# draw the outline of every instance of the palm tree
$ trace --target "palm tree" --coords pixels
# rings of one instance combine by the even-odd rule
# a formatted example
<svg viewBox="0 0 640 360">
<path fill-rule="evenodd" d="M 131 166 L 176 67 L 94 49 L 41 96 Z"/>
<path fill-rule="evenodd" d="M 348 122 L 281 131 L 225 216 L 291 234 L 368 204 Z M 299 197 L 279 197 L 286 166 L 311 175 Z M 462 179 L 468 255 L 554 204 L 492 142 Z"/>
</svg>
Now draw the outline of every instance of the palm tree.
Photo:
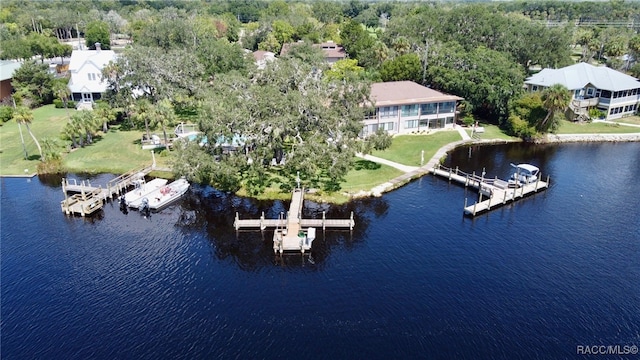
<svg viewBox="0 0 640 360">
<path fill-rule="evenodd" d="M 22 124 L 25 125 L 30 135 L 34 141 L 38 149 L 40 155 L 40 159 L 43 160 L 43 156 L 41 147 L 38 141 L 31 130 L 29 126 L 33 120 L 33 113 L 27 108 L 23 106 L 18 106 L 15 110 L 13 114 L 13 119 L 16 120 L 19 126 Z M 27 155 L 26 148 L 25 149 L 25 155 Z M 23 147 L 24 145 L 24 138 L 23 140 Z M 22 137 L 21 130 L 20 132 Z"/>
<path fill-rule="evenodd" d="M 545 132 L 552 128 L 553 122 L 549 120 L 555 118 L 555 114 L 560 111 L 564 111 L 568 107 L 572 97 L 571 93 L 563 84 L 555 84 L 550 87 L 543 90 L 542 95 L 543 107 L 548 111 L 545 117 L 537 125 L 537 129 L 542 132 Z"/>
<path fill-rule="evenodd" d="M 97 103 L 97 107 L 94 109 L 95 117 L 102 122 L 102 129 L 103 133 L 107 133 L 108 129 L 108 122 L 115 120 L 115 114 L 112 108 L 106 103 L 101 101 Z"/>
<path fill-rule="evenodd" d="M 91 144 L 93 141 L 93 136 L 96 130 L 101 124 L 101 120 L 95 115 L 93 111 L 87 111 L 85 110 L 80 112 L 81 126 L 86 136 L 87 143 Z"/>
<path fill-rule="evenodd" d="M 162 99 L 158 104 L 156 112 L 154 121 L 154 125 L 160 125 L 163 131 L 165 145 L 168 145 L 168 139 L 166 130 L 166 126 L 173 124 L 176 117 L 173 106 L 169 99 Z"/>
<path fill-rule="evenodd" d="M 53 89 L 55 96 L 59 98 L 63 103 L 69 120 L 70 120 L 70 117 L 68 109 L 68 101 L 71 95 L 70 89 L 68 87 L 65 83 L 60 81 L 56 81 L 54 84 Z"/>
<path fill-rule="evenodd" d="M 62 131 L 63 132 L 63 136 L 67 138 L 72 141 L 72 148 L 77 148 L 78 146 L 76 141 L 76 137 L 78 132 L 76 126 L 77 125 L 72 122 L 68 122 L 64 127 Z"/>
<path fill-rule="evenodd" d="M 29 159 L 28 158 L 28 154 L 24 140 L 24 139 L 21 127 L 21 123 L 18 121 L 17 121 L 23 149 L 25 156 L 25 160 Z M 14 97 L 12 95 L 12 99 L 14 111 L 12 113 L 12 118 L 14 118 L 15 111 L 16 107 L 16 102 Z"/>
<path fill-rule="evenodd" d="M 144 122 L 145 127 L 147 136 L 147 139 L 151 139 L 149 127 L 149 121 L 152 116 L 153 108 L 148 100 L 142 99 L 135 103 L 132 107 L 132 117 L 138 122 Z"/>
</svg>

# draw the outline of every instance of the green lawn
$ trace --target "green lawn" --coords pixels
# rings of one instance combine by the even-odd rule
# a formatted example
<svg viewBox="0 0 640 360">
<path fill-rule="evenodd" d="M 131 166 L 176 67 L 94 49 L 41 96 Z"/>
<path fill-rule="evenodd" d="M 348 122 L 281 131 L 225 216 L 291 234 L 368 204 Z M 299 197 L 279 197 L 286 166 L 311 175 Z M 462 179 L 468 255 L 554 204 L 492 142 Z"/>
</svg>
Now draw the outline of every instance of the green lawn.
<svg viewBox="0 0 640 360">
<path fill-rule="evenodd" d="M 625 123 L 635 124 L 640 125 L 640 116 L 635 115 L 633 116 L 627 116 L 620 119 L 615 120 L 616 122 Z"/>
<path fill-rule="evenodd" d="M 123 173 L 142 166 L 151 164 L 152 158 L 150 152 L 140 148 L 139 141 L 142 133 L 138 131 L 118 131 L 112 130 L 105 134 L 99 133 L 94 143 L 83 148 L 76 149 L 67 154 L 68 142 L 61 139 L 61 132 L 68 120 L 67 110 L 63 109 L 57 109 L 52 105 L 47 105 L 33 110 L 34 120 L 30 126 L 32 131 L 41 144 L 43 139 L 48 138 L 56 139 L 60 145 L 60 150 L 63 154 L 63 165 L 68 172 L 100 172 Z M 12 120 L 0 126 L 0 175 L 17 175 L 32 174 L 36 172 L 36 167 L 40 162 L 37 148 L 23 125 L 22 129 L 29 158 L 25 161 L 17 123 Z M 156 156 L 158 167 L 166 166 L 167 158 Z M 77 110 L 69 109 L 68 114 L 72 114 Z"/>
<path fill-rule="evenodd" d="M 490 124 L 485 124 L 481 123 L 480 126 L 484 128 L 484 133 L 477 133 L 475 138 L 484 139 L 492 139 L 513 140 L 521 140 L 517 137 L 513 137 L 506 134 L 496 125 Z M 464 130 L 471 136 L 471 128 Z"/>
<path fill-rule="evenodd" d="M 3 124 L 0 128 L 0 175 L 19 175 L 27 173 L 32 174 L 36 172 L 36 167 L 39 162 L 39 154 L 35 143 L 28 133 L 26 128 L 22 125 L 22 131 L 28 155 L 28 160 L 24 160 L 24 154 L 18 126 L 15 121 L 10 121 Z M 50 138 L 59 139 L 61 131 L 67 120 L 67 116 L 64 109 L 56 109 L 52 104 L 33 110 L 34 119 L 30 127 L 35 137 L 41 142 L 45 138 Z"/>
<path fill-rule="evenodd" d="M 119 174 L 127 172 L 134 169 L 152 164 L 152 158 L 151 151 L 147 150 L 142 150 L 139 141 L 142 135 L 142 131 L 123 131 L 111 130 L 92 144 L 83 148 L 77 149 L 69 153 L 64 160 L 64 165 L 67 170 L 73 172 L 83 172 L 96 173 L 107 172 Z M 166 159 L 156 155 L 156 162 L 159 163 Z"/>
<path fill-rule="evenodd" d="M 620 125 L 616 124 L 611 124 L 598 122 L 594 123 L 582 123 L 566 121 L 562 120 L 560 126 L 556 134 L 585 134 L 598 133 L 602 134 L 611 133 L 636 133 L 640 132 L 640 128 Z"/>
<path fill-rule="evenodd" d="M 456 131 L 439 131 L 432 134 L 426 135 L 403 135 L 395 136 L 391 145 L 388 149 L 381 151 L 374 151 L 372 155 L 399 163 L 404 165 L 415 166 L 420 166 L 421 156 L 421 151 L 424 150 L 424 164 L 443 146 L 449 143 L 461 140 L 460 134 Z"/>
<path fill-rule="evenodd" d="M 345 180 L 341 185 L 342 189 L 340 190 L 347 192 L 356 192 L 360 190 L 364 190 L 369 191 L 374 187 L 403 174 L 403 172 L 397 169 L 384 165 L 379 164 L 363 159 L 356 159 L 354 168 L 347 173 Z"/>
</svg>

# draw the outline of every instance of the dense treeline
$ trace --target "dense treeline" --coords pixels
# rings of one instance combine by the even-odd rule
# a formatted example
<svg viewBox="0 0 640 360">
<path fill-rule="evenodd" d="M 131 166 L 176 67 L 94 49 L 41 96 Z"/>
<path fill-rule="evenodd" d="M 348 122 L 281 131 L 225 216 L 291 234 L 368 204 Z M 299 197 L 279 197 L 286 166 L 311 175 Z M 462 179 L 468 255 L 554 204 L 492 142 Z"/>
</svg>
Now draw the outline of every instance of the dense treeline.
<svg viewBox="0 0 640 360">
<path fill-rule="evenodd" d="M 533 68 L 566 66 L 576 61 L 597 61 L 637 75 L 640 68 L 635 62 L 640 54 L 640 3 L 615 0 L 608 2 L 534 2 L 452 3 L 335 1 L 117 1 L 30 1 L 6 0 L 0 10 L 0 40 L 3 44 L 0 57 L 14 59 L 67 57 L 69 47 L 58 47 L 58 41 L 84 35 L 88 47 L 99 41 L 106 49 L 119 39 L 133 42 L 121 51 L 117 62 L 108 66 L 103 74 L 111 89 L 105 98 L 127 124 L 145 129 L 168 128 L 185 119 L 198 122 L 211 144 L 201 147 L 193 143 L 177 149 L 176 172 L 221 188 L 237 190 L 241 185 L 254 194 L 276 180 L 284 188 L 291 187 L 298 175 L 307 183 L 335 188 L 348 169 L 354 152 L 387 146 L 388 140 L 382 133 L 365 141 L 358 140 L 360 121 L 368 110 L 359 105 L 367 102 L 369 84 L 374 81 L 409 80 L 466 98 L 461 107 L 464 116 L 488 119 L 523 137 L 554 128 L 553 115 L 562 107 L 563 89 L 534 98 L 523 96 L 522 83 Z M 349 57 L 330 67 L 322 61 L 322 53 L 310 44 L 331 40 L 343 45 Z M 259 71 L 251 52 L 264 49 L 278 54 L 284 44 L 301 42 L 286 54 Z M 47 99 L 36 99 L 40 87 L 25 84 L 16 97 L 32 97 L 31 105 L 51 101 L 51 93 L 61 100 L 69 96 L 62 90 L 47 92 Z M 70 124 L 66 137 L 75 144 L 92 141 L 85 130 L 73 132 Z M 590 21 L 615 24 L 638 23 L 631 27 L 582 26 Z M 230 152 L 228 146 L 213 146 L 235 141 L 242 144 Z M 93 128 L 107 120 L 94 122 L 76 120 Z M 625 62 L 619 57 L 630 53 Z"/>
</svg>

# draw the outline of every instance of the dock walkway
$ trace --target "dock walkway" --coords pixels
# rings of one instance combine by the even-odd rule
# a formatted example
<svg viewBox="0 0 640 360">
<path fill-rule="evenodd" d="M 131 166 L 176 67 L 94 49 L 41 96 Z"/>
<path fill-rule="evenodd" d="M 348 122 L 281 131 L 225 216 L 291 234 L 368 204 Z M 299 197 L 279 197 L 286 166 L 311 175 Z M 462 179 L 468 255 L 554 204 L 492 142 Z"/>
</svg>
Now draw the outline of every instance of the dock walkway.
<svg viewBox="0 0 640 360">
<path fill-rule="evenodd" d="M 439 165 L 430 170 L 434 175 L 446 178 L 450 181 L 454 181 L 466 187 L 472 187 L 478 189 L 479 193 L 479 199 L 475 204 L 468 206 L 465 198 L 465 205 L 463 211 L 465 215 L 474 216 L 484 213 L 506 204 L 538 192 L 547 188 L 549 183 L 549 178 L 545 181 L 540 180 L 540 175 L 538 175 L 537 181 L 533 183 L 521 185 L 517 187 L 510 187 L 508 182 L 497 178 L 485 178 L 474 173 L 470 174 L 455 169 L 447 168 Z"/>
<path fill-rule="evenodd" d="M 123 194 L 137 180 L 149 174 L 155 168 L 155 164 L 125 173 L 109 181 L 105 187 L 92 185 L 89 180 L 84 180 L 79 182 L 75 179 L 62 178 L 62 188 L 65 198 L 61 203 L 61 208 L 64 213 L 69 214 L 77 214 L 83 216 L 89 215 L 102 208 L 107 199 L 113 199 L 114 196 Z M 70 196 L 69 193 L 75 193 Z"/>
<path fill-rule="evenodd" d="M 324 212 L 321 219 L 306 219 L 302 218 L 302 211 L 304 199 L 304 189 L 300 188 L 296 188 L 292 193 L 291 203 L 286 217 L 282 213 L 278 219 L 264 219 L 264 212 L 259 219 L 239 219 L 238 213 L 236 213 L 234 224 L 236 230 L 247 228 L 264 230 L 267 228 L 275 228 L 273 242 L 274 252 L 282 254 L 285 251 L 300 251 L 304 254 L 305 251 L 311 250 L 311 244 L 315 236 L 315 228 L 348 228 L 352 230 L 355 225 L 352 212 L 349 219 L 327 219 Z"/>
</svg>

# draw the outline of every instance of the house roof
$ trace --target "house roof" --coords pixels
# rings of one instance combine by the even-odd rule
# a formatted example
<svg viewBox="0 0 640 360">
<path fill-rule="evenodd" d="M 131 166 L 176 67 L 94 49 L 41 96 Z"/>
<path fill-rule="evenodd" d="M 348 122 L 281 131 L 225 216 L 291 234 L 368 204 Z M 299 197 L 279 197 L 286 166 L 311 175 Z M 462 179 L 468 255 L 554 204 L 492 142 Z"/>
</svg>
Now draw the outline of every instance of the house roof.
<svg viewBox="0 0 640 360">
<path fill-rule="evenodd" d="M 580 63 L 558 69 L 553 69 L 545 68 L 538 73 L 526 79 L 524 83 L 528 84 L 548 87 L 557 84 L 561 84 L 565 86 L 570 90 L 583 89 L 586 85 L 591 84 L 599 89 L 612 91 L 616 91 L 640 88 L 640 83 L 637 79 L 633 77 L 604 66 L 595 66 L 585 63 Z"/>
<path fill-rule="evenodd" d="M 70 58 L 69 69 L 71 76 L 68 86 L 72 93 L 87 92 L 96 92 L 101 93 L 106 91 L 107 85 L 104 81 L 89 80 L 85 73 L 81 71 L 85 66 L 90 66 L 93 70 L 88 72 L 100 71 L 111 61 L 116 60 L 116 53 L 110 50 L 74 50 Z"/>
<path fill-rule="evenodd" d="M 16 61 L 10 60 L 0 60 L 0 81 L 8 80 L 13 78 L 13 74 L 17 69 L 21 67 L 22 63 Z"/>
<path fill-rule="evenodd" d="M 343 47 L 331 41 L 318 44 L 313 44 L 314 47 L 317 47 L 323 50 L 325 59 L 333 59 L 335 58 L 342 59 L 346 58 L 347 55 Z M 282 56 L 289 52 L 292 46 L 296 46 L 304 42 L 301 40 L 294 43 L 285 43 L 282 47 L 279 55 Z"/>
<path fill-rule="evenodd" d="M 344 59 L 347 55 L 343 47 L 331 41 L 313 45 L 321 48 L 325 54 L 325 58 L 335 58 Z"/>
<path fill-rule="evenodd" d="M 114 51 L 110 50 L 74 50 L 72 52 L 69 64 L 69 71 L 74 72 L 80 70 L 87 62 L 94 64 L 98 69 L 102 69 L 111 61 L 116 60 L 116 55 Z"/>
<path fill-rule="evenodd" d="M 257 50 L 252 53 L 254 57 L 255 60 L 258 61 L 273 60 L 275 57 L 275 53 L 267 51 L 261 50 Z"/>
<path fill-rule="evenodd" d="M 463 98 L 456 96 L 443 93 L 423 86 L 411 81 L 398 81 L 392 82 L 373 83 L 371 87 L 371 98 L 377 107 L 384 106 L 407 104 L 413 104 L 434 102 L 447 101 L 454 101 L 463 100 Z"/>
</svg>

